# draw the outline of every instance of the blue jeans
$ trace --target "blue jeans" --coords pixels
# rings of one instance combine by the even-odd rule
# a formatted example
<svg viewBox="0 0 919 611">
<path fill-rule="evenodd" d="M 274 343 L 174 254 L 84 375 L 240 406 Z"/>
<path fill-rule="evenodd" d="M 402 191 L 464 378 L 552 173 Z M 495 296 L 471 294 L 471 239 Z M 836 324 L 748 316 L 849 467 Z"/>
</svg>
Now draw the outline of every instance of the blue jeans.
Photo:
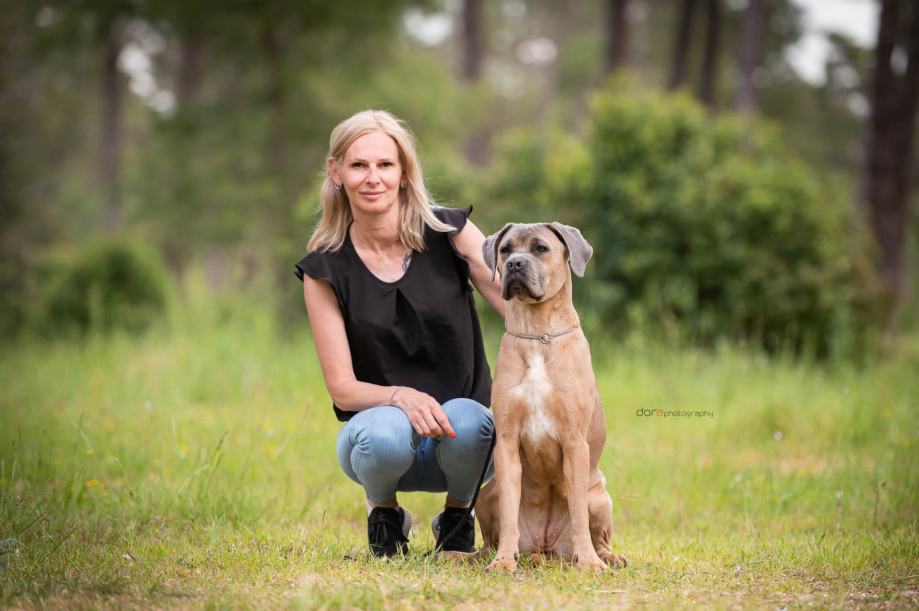
<svg viewBox="0 0 919 611">
<path fill-rule="evenodd" d="M 338 461 L 347 476 L 364 487 L 367 498 L 376 505 L 395 503 L 397 491 L 447 492 L 454 500 L 465 503 L 471 502 L 481 473 L 494 430 L 492 414 L 486 407 L 471 399 L 459 398 L 445 402 L 442 406 L 456 434 L 456 439 L 423 437 L 416 433 L 402 409 L 387 405 L 370 408 L 356 413 L 340 431 L 337 441 Z M 493 476 L 493 465 L 489 464 L 487 479 Z"/>
</svg>

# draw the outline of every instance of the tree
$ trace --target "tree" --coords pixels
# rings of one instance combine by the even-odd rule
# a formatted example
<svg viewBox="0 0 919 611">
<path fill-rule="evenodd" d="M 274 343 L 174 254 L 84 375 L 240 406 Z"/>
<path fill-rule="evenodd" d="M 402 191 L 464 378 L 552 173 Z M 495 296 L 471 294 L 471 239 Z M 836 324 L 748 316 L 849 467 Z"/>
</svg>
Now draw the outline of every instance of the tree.
<svg viewBox="0 0 919 611">
<path fill-rule="evenodd" d="M 481 83 L 483 55 L 483 8 L 481 0 L 463 0 L 462 7 L 462 27 L 461 38 L 462 60 L 460 80 L 470 86 L 474 86 Z M 472 128 L 463 143 L 463 153 L 468 162 L 475 166 L 484 166 L 487 160 L 489 145 L 489 133 L 483 126 L 477 126 Z"/>
<path fill-rule="evenodd" d="M 57 29 L 62 33 L 56 41 L 62 51 L 72 52 L 84 46 L 91 48 L 96 55 L 98 66 L 98 93 L 100 99 L 98 177 L 98 195 L 102 201 L 102 226 L 109 232 L 118 232 L 124 224 L 122 193 L 123 122 L 124 84 L 118 68 L 118 61 L 122 50 L 124 25 L 131 19 L 142 17 L 143 4 L 130 0 L 56 0 L 41 8 L 54 12 Z"/>
<path fill-rule="evenodd" d="M 686 78 L 687 63 L 691 40 L 692 24 L 696 6 L 696 0 L 682 0 L 679 19 L 677 27 L 677 36 L 674 42 L 668 88 L 672 90 L 679 88 L 684 82 Z"/>
<path fill-rule="evenodd" d="M 629 0 L 607 0 L 605 69 L 608 74 L 627 64 L 629 57 L 629 35 L 628 8 Z"/>
<path fill-rule="evenodd" d="M 124 223 L 121 197 L 121 177 L 122 145 L 123 86 L 117 64 L 121 49 L 120 32 L 120 22 L 117 13 L 109 13 L 100 15 L 99 30 L 102 57 L 101 88 L 102 97 L 100 178 L 105 200 L 104 221 L 106 229 L 113 233 L 119 231 Z"/>
<path fill-rule="evenodd" d="M 99 181 L 103 203 L 103 227 L 110 232 L 117 232 L 122 228 L 124 217 L 121 188 L 122 178 L 123 126 L 123 101 L 124 85 L 118 67 L 118 61 L 122 48 L 122 30 L 126 21 L 139 15 L 139 8 L 130 0 L 80 0 L 73 2 L 57 1 L 58 9 L 64 16 L 63 20 L 70 28 L 74 23 L 78 29 L 83 22 L 88 24 L 88 42 L 97 50 L 100 64 L 99 81 L 101 103 L 100 134 Z"/>
<path fill-rule="evenodd" d="M 462 65 L 461 76 L 463 81 L 471 83 L 477 82 L 481 76 L 481 67 L 483 54 L 482 27 L 482 7 L 481 0 L 464 0 L 462 8 L 462 21 L 463 25 L 462 34 Z"/>
<path fill-rule="evenodd" d="M 878 274 L 891 303 L 887 321 L 889 334 L 895 331 L 897 307 L 907 293 L 905 251 L 909 214 L 910 171 L 914 145 L 917 105 L 919 101 L 919 5 L 910 0 L 882 0 L 872 82 L 872 108 L 868 131 L 868 147 L 865 170 L 865 184 L 871 229 L 879 247 Z"/>
<path fill-rule="evenodd" d="M 766 23 L 765 0 L 748 0 L 748 4 L 743 16 L 742 27 L 742 35 L 738 52 L 739 81 L 735 103 L 736 108 L 741 111 L 752 111 L 756 109 L 758 103 L 755 79 L 756 71 L 762 66 L 764 51 L 764 34 Z"/>
<path fill-rule="evenodd" d="M 698 98 L 711 109 L 715 106 L 716 87 L 722 22 L 720 0 L 706 0 L 706 36 L 698 90 Z"/>
</svg>

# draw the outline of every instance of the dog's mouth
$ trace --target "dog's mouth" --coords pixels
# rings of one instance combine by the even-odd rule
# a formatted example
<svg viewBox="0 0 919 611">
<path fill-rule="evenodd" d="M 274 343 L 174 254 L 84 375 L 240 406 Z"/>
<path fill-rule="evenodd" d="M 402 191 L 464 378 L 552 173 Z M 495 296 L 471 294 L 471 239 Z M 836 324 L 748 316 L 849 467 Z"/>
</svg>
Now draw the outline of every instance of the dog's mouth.
<svg viewBox="0 0 919 611">
<path fill-rule="evenodd" d="M 539 301 L 543 298 L 542 294 L 535 292 L 526 279 L 520 273 L 510 273 L 504 280 L 502 288 L 502 298 L 506 301 L 513 299 L 518 299 L 522 301 Z"/>
</svg>

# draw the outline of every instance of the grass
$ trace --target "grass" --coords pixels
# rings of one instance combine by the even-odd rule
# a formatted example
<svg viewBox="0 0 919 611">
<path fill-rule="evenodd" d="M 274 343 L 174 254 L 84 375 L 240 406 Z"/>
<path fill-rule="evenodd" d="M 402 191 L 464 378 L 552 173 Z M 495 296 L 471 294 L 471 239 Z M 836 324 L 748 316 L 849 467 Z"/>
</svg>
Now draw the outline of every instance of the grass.
<svg viewBox="0 0 919 611">
<path fill-rule="evenodd" d="M 918 340 L 906 337 L 890 355 L 867 366 L 817 365 L 762 357 L 727 346 L 711 351 L 679 351 L 634 341 L 620 345 L 594 338 L 597 370 L 610 433 L 602 464 L 614 502 L 615 549 L 630 558 L 630 568 L 605 575 L 584 575 L 561 563 L 524 564 L 515 576 L 485 575 L 484 563 L 459 567 L 424 555 L 434 545 L 428 524 L 442 500 L 432 495 L 406 494 L 401 499 L 417 518 L 412 555 L 386 564 L 367 558 L 365 512 L 359 488 L 340 472 L 333 447 L 337 430 L 305 324 L 282 334 L 266 311 L 256 307 L 193 307 L 168 327 L 141 337 L 94 337 L 84 342 L 20 342 L 0 350 L 0 604 L 64 608 L 267 606 L 353 608 L 680 606 L 859 606 L 894 607 L 919 605 Z M 638 416 L 635 411 L 711 411 L 713 417 Z"/>
</svg>

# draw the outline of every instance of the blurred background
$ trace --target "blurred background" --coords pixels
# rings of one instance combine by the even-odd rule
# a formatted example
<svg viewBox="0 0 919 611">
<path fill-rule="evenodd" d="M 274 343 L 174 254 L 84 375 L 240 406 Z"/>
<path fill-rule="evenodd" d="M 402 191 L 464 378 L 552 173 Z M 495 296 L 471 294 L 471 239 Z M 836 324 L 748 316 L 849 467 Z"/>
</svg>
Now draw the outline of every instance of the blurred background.
<svg viewBox="0 0 919 611">
<path fill-rule="evenodd" d="M 545 601 L 548 607 L 725 606 L 918 606 L 919 490 L 919 301 L 914 297 L 919 263 L 915 138 L 919 82 L 919 1 L 898 0 L 0 0 L 0 605 L 80 608 L 265 606 L 270 600 L 308 608 L 481 607 Z M 365 552 L 366 513 L 360 489 L 339 471 L 334 447 L 337 432 L 294 271 L 317 219 L 318 190 L 332 128 L 356 110 L 386 108 L 416 132 L 427 184 L 439 204 L 476 207 L 471 219 L 487 234 L 512 221 L 559 221 L 580 227 L 595 249 L 585 278 L 574 281 L 575 301 L 588 337 L 610 437 L 601 461 L 615 504 L 616 541 L 635 567 L 609 579 L 586 580 L 550 563 L 514 580 L 483 581 L 477 567 L 434 566 L 422 553 L 434 544 L 425 526 L 416 530 L 416 560 L 383 567 L 341 561 Z M 422 525 L 440 509 L 434 494 L 401 496 Z M 503 323 L 481 306 L 485 345 L 492 366 Z"/>
<path fill-rule="evenodd" d="M 316 221 L 317 192 L 332 127 L 357 110 L 382 107 L 405 120 L 416 133 L 429 187 L 440 204 L 476 207 L 473 219 L 488 234 L 509 221 L 558 220 L 581 227 L 597 253 L 577 297 L 586 324 L 596 332 L 649 334 L 680 344 L 709 345 L 720 341 L 822 357 L 865 355 L 915 330 L 918 317 L 910 289 L 917 265 L 914 142 L 919 81 L 919 7 L 911 0 L 382 0 L 377 2 L 132 0 L 4 0 L 0 18 L 0 327 L 4 337 L 69 337 L 113 329 L 144 330 L 196 299 L 220 310 L 244 298 L 269 310 L 278 330 L 305 326 L 301 292 L 291 272 Z"/>
</svg>

